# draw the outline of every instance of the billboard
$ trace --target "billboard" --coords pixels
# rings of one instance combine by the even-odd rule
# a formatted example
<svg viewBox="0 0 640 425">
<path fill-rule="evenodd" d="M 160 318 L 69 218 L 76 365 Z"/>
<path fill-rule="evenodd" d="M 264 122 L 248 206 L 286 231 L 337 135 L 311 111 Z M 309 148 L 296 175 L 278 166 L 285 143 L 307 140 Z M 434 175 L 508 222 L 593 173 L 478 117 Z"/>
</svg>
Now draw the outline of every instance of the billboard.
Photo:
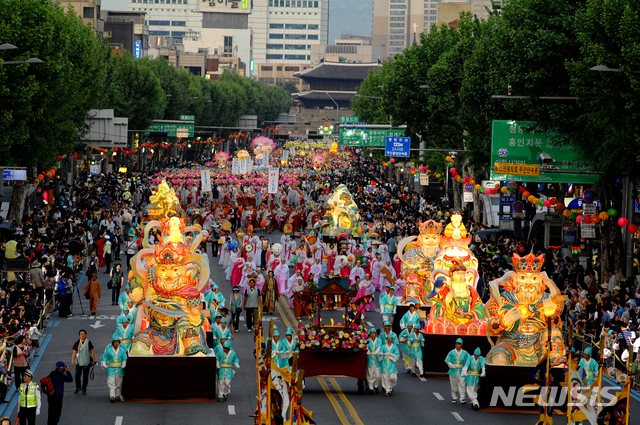
<svg viewBox="0 0 640 425">
<path fill-rule="evenodd" d="M 200 0 L 200 5 L 199 12 L 218 13 L 240 13 L 247 14 L 251 13 L 251 5 L 250 0 Z"/>
<path fill-rule="evenodd" d="M 535 123 L 524 121 L 494 120 L 492 124 L 492 136 L 490 161 L 491 169 L 490 179 L 497 181 L 510 181 L 546 183 L 564 183 L 595 184 L 598 180 L 598 174 L 580 174 L 578 172 L 593 171 L 593 164 L 577 143 L 560 143 L 558 135 L 552 131 L 538 132 L 532 129 Z M 553 172 L 545 172 L 546 164 L 540 167 L 538 176 L 532 175 L 519 175 L 525 173 L 516 171 L 512 174 L 508 174 L 510 167 L 526 169 L 541 165 L 539 158 L 544 151 L 545 156 L 555 161 L 551 167 Z M 498 173 L 494 172 L 494 164 L 498 164 Z"/>
<path fill-rule="evenodd" d="M 437 10 L 437 25 L 439 26 L 443 24 L 450 25 L 448 26 L 458 27 L 458 23 L 461 12 L 471 12 L 472 7 L 471 3 L 439 3 Z"/>
</svg>

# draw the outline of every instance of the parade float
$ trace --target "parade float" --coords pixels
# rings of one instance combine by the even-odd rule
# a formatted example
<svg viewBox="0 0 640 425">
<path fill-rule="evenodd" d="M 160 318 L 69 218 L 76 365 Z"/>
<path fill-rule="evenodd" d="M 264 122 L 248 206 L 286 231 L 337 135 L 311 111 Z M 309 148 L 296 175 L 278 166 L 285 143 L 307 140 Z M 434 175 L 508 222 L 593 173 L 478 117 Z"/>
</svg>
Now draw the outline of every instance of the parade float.
<svg viewBox="0 0 640 425">
<path fill-rule="evenodd" d="M 349 191 L 345 185 L 341 184 L 335 190 L 331 197 L 327 200 L 328 208 L 325 214 L 325 218 L 320 227 L 320 233 L 325 243 L 336 243 L 338 234 L 344 233 L 351 237 L 359 238 L 360 234 L 358 233 L 360 218 L 358 207 Z"/>
<path fill-rule="evenodd" d="M 202 306 L 201 296 L 209 280 L 210 269 L 207 256 L 195 252 L 202 239 L 201 226 L 186 226 L 184 213 L 173 190 L 163 180 L 150 200 L 154 208 L 148 211 L 149 217 L 154 218 L 145 225 L 142 248 L 131 260 L 131 270 L 129 277 L 130 299 L 137 304 L 134 326 L 135 335 L 132 341 L 123 388 L 124 397 L 128 399 L 162 399 L 215 398 L 216 360 L 212 350 L 207 345 L 205 333 L 210 328 Z M 149 242 L 150 233 L 155 231 L 157 243 L 153 245 Z M 179 374 L 157 373 L 172 369 L 181 370 Z"/>
</svg>

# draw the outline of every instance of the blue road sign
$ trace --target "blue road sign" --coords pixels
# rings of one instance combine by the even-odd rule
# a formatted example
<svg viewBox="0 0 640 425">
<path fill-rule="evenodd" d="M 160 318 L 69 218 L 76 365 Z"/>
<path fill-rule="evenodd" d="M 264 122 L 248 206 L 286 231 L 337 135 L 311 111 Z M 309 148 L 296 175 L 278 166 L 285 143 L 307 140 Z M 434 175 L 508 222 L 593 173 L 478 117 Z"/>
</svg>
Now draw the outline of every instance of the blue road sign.
<svg viewBox="0 0 640 425">
<path fill-rule="evenodd" d="M 3 170 L 3 179 L 6 180 L 25 180 L 27 179 L 26 170 Z"/>
<path fill-rule="evenodd" d="M 387 137 L 386 140 L 385 151 L 385 155 L 391 157 L 396 157 L 409 158 L 410 154 L 410 149 L 411 137 Z"/>
<path fill-rule="evenodd" d="M 141 48 L 142 50 L 141 41 L 139 40 L 134 42 L 134 58 L 136 59 L 140 59 L 141 57 Z"/>
<path fill-rule="evenodd" d="M 508 206 L 513 204 L 515 200 L 515 196 L 502 196 L 500 199 L 500 205 L 503 206 Z"/>
</svg>

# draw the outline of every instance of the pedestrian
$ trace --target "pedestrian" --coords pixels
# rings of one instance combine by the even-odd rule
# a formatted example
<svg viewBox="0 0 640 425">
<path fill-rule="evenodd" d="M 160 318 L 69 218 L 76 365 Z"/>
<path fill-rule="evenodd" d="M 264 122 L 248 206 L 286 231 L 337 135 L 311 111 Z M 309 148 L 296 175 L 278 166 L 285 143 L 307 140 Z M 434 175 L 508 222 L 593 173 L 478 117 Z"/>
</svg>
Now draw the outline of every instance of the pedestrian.
<svg viewBox="0 0 640 425">
<path fill-rule="evenodd" d="M 131 270 L 131 260 L 133 257 L 137 252 L 137 248 L 138 248 L 137 244 L 133 241 L 133 236 L 129 234 L 126 244 L 125 243 L 126 261 L 127 271 Z"/>
<path fill-rule="evenodd" d="M 87 339 L 87 332 L 83 329 L 79 331 L 79 340 L 77 340 L 73 346 L 73 352 L 71 366 L 76 366 L 75 375 L 75 380 L 76 388 L 73 394 L 78 394 L 81 390 L 83 395 L 86 395 L 86 391 L 89 378 L 89 373 L 91 368 L 95 363 L 95 358 L 94 347 L 91 341 Z"/>
<path fill-rule="evenodd" d="M 25 343 L 25 337 L 21 335 L 16 339 L 13 351 L 13 361 L 14 375 L 16 390 L 21 386 L 23 376 L 29 368 L 28 358 L 29 354 L 29 347 Z"/>
<path fill-rule="evenodd" d="M 106 234 L 105 238 L 106 240 L 104 244 L 103 255 L 104 261 L 106 265 L 106 270 L 108 273 L 111 269 L 112 251 L 112 247 L 111 236 Z"/>
<path fill-rule="evenodd" d="M 218 349 L 216 356 L 218 367 L 218 402 L 227 401 L 230 390 L 230 383 L 235 373 L 234 368 L 240 368 L 239 360 L 234 350 L 233 349 L 231 340 L 226 340 L 222 346 L 222 349 Z"/>
<path fill-rule="evenodd" d="M 120 294 L 120 290 L 122 286 L 123 282 L 123 272 L 120 263 L 117 263 L 110 273 L 112 289 L 112 305 L 117 305 L 119 298 Z"/>
<path fill-rule="evenodd" d="M 67 303 L 68 299 L 67 295 L 68 289 L 68 283 L 67 281 L 69 278 L 67 274 L 64 274 L 62 278 L 58 281 L 57 285 L 58 307 L 58 317 L 63 318 L 70 316 L 69 307 Z"/>
<path fill-rule="evenodd" d="M 369 331 L 369 339 L 367 345 L 367 362 L 366 379 L 368 386 L 368 390 L 369 394 L 378 394 L 380 382 L 381 381 L 380 370 L 381 362 L 379 358 L 381 346 L 381 340 L 378 336 L 375 328 L 371 328 Z"/>
<path fill-rule="evenodd" d="M 35 350 L 34 358 L 39 356 L 38 352 L 39 350 L 39 340 L 42 336 L 42 334 L 35 323 L 31 323 L 31 327 L 30 327 L 28 335 L 30 342 L 31 347 Z"/>
<path fill-rule="evenodd" d="M 93 273 L 89 281 L 85 287 L 84 292 L 85 298 L 88 298 L 90 301 L 90 316 L 96 316 L 97 308 L 97 302 L 100 297 L 101 299 L 101 292 L 100 283 L 97 279 L 97 274 Z"/>
<path fill-rule="evenodd" d="M 253 328 L 255 315 L 258 308 L 258 304 L 260 295 L 260 291 L 255 287 L 256 283 L 256 279 L 250 278 L 248 282 L 249 288 L 245 290 L 243 302 L 243 307 L 246 311 L 246 323 L 248 332 L 251 332 Z"/>
<path fill-rule="evenodd" d="M 386 339 L 386 343 L 381 346 L 379 358 L 381 361 L 380 371 L 381 375 L 381 383 L 385 392 L 385 396 L 390 396 L 392 393 L 394 388 L 397 383 L 397 372 L 396 361 L 401 357 L 396 343 L 394 343 L 393 335 L 388 335 Z"/>
<path fill-rule="evenodd" d="M 96 251 L 92 250 L 90 255 L 87 260 L 86 265 L 86 267 L 87 275 L 90 276 L 94 273 L 96 273 L 98 269 L 99 260 L 96 256 Z"/>
<path fill-rule="evenodd" d="M 7 377 L 8 373 L 5 365 L 5 361 L 7 353 L 6 350 L 2 350 L 2 354 L 0 354 L 0 403 L 4 403 L 8 402 L 5 399 L 8 389 L 7 384 Z M 4 341 L 1 342 L 4 344 Z M 0 425 L 2 425 L 1 421 Z"/>
<path fill-rule="evenodd" d="M 62 411 L 64 391 L 64 382 L 73 382 L 73 378 L 64 362 L 60 361 L 56 363 L 56 369 L 49 374 L 49 379 L 50 377 L 54 388 L 54 393 L 47 396 L 48 404 L 48 416 L 47 425 L 58 425 Z"/>
<path fill-rule="evenodd" d="M 36 416 L 40 415 L 41 403 L 40 387 L 36 383 L 32 382 L 33 374 L 30 370 L 27 370 L 22 378 L 23 382 L 19 387 L 19 412 L 18 416 L 20 425 L 35 425 Z"/>
<path fill-rule="evenodd" d="M 480 378 L 486 376 L 485 367 L 485 362 L 484 357 L 481 356 L 481 351 L 479 347 L 477 347 L 473 356 L 469 356 L 465 363 L 464 367 L 461 374 L 465 379 L 467 394 L 472 404 L 472 408 L 475 410 L 479 410 L 479 404 L 477 400 L 477 392 L 480 381 Z"/>
<path fill-rule="evenodd" d="M 232 294 L 229 301 L 229 307 L 231 314 L 231 323 L 234 330 L 239 329 L 239 324 L 240 314 L 243 310 L 242 306 L 243 306 L 242 296 L 240 294 L 240 286 L 234 286 Z"/>
<path fill-rule="evenodd" d="M 121 394 L 123 377 L 124 377 L 127 359 L 127 355 L 124 348 L 120 348 L 120 339 L 116 336 L 112 336 L 112 343 L 106 347 L 104 352 L 100 359 L 102 368 L 107 370 L 107 382 L 109 389 L 111 403 L 118 401 L 125 401 Z"/>
<path fill-rule="evenodd" d="M 460 404 L 465 404 L 465 382 L 464 378 L 461 374 L 463 368 L 469 356 L 468 352 L 462 349 L 463 341 L 460 337 L 455 341 L 455 349 L 451 350 L 446 357 L 445 360 L 449 368 L 448 373 L 450 377 L 450 382 L 452 398 L 452 403 L 456 403 L 459 394 Z"/>
</svg>

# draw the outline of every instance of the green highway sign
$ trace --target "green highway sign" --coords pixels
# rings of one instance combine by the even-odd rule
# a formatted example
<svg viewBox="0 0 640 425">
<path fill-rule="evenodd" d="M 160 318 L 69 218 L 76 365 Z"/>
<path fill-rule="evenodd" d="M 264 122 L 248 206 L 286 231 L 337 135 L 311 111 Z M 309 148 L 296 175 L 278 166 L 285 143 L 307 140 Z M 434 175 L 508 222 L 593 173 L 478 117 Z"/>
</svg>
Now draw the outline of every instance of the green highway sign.
<svg viewBox="0 0 640 425">
<path fill-rule="evenodd" d="M 180 115 L 180 120 L 183 121 L 195 121 L 195 115 Z"/>
<path fill-rule="evenodd" d="M 194 133 L 194 124 L 177 124 L 154 123 L 149 126 L 147 132 L 167 132 L 167 135 L 173 137 L 179 137 L 184 138 L 189 137 L 193 137 Z"/>
<path fill-rule="evenodd" d="M 576 142 L 560 143 L 558 134 L 551 131 L 543 132 L 529 132 L 535 122 L 503 120 L 493 120 L 490 164 L 491 168 L 490 179 L 500 181 L 521 181 L 543 183 L 566 183 L 593 184 L 598 181 L 598 174 L 576 174 L 571 171 L 593 171 L 593 164 Z M 538 177 L 509 174 L 495 174 L 493 168 L 496 163 L 501 167 L 509 165 L 540 165 L 540 172 Z M 539 158 L 542 151 L 556 162 L 551 164 L 556 172 L 545 172 L 545 164 L 541 164 Z"/>
<path fill-rule="evenodd" d="M 340 124 L 357 124 L 359 121 L 359 117 L 357 116 L 340 116 L 339 119 Z"/>
<path fill-rule="evenodd" d="M 340 145 L 347 146 L 379 147 L 385 147 L 387 137 L 400 137 L 404 136 L 404 130 L 372 129 L 340 129 Z"/>
</svg>

